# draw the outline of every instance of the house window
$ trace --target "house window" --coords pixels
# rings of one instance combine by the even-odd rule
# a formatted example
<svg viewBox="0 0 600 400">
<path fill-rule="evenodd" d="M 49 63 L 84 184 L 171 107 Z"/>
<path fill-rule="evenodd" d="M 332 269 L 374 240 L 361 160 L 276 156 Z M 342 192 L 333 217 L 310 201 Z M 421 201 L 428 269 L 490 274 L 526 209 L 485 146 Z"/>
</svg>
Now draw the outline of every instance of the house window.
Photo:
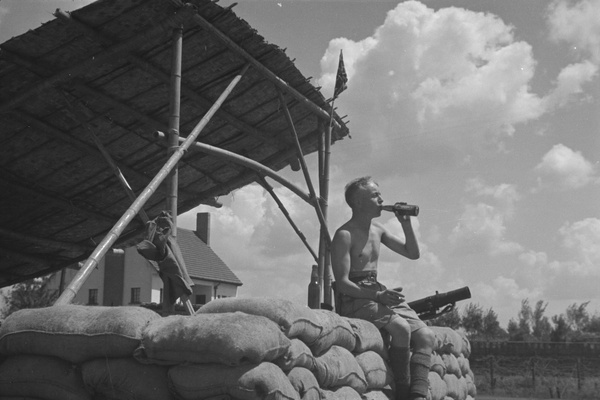
<svg viewBox="0 0 600 400">
<path fill-rule="evenodd" d="M 89 289 L 88 300 L 88 305 L 98 305 L 98 289 Z"/>
<path fill-rule="evenodd" d="M 133 304 L 138 304 L 141 302 L 140 299 L 140 294 L 141 290 L 138 286 L 138 288 L 131 288 L 131 299 L 130 303 Z"/>
<path fill-rule="evenodd" d="M 206 304 L 206 295 L 196 295 L 195 300 L 195 304 Z"/>
</svg>

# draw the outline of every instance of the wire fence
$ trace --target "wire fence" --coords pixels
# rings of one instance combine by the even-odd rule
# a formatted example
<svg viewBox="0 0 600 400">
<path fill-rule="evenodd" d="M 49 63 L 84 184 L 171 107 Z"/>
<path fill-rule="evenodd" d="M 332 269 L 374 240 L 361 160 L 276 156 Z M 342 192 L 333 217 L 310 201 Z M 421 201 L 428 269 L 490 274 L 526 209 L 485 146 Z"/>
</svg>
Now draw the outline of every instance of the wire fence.
<svg viewBox="0 0 600 400">
<path fill-rule="evenodd" d="M 517 396 L 541 396 L 545 398 L 600 399 L 600 358 L 570 357 L 555 358 L 534 356 L 526 357 L 487 355 L 482 357 L 474 357 L 469 361 L 475 377 L 478 394 L 501 394 Z"/>
</svg>

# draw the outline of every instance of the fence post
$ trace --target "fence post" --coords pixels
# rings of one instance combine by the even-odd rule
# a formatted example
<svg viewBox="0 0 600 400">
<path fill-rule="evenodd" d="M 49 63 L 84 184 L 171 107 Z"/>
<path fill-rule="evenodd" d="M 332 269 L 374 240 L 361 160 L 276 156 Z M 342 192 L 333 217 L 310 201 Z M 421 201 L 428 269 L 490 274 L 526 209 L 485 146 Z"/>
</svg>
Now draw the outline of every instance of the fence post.
<svg viewBox="0 0 600 400">
<path fill-rule="evenodd" d="M 535 391 L 536 383 L 536 365 L 535 358 L 531 358 L 530 362 L 531 364 L 532 386 Z"/>
<path fill-rule="evenodd" d="M 578 391 L 581 391 L 582 387 L 582 378 L 583 380 L 582 373 L 582 369 L 581 360 L 578 356 L 577 361 L 576 367 L 577 375 L 577 385 Z"/>
<path fill-rule="evenodd" d="M 493 355 L 492 355 L 489 360 L 490 362 L 490 384 L 492 392 L 492 394 L 495 388 L 496 378 L 495 380 L 494 374 L 495 360 Z"/>
</svg>

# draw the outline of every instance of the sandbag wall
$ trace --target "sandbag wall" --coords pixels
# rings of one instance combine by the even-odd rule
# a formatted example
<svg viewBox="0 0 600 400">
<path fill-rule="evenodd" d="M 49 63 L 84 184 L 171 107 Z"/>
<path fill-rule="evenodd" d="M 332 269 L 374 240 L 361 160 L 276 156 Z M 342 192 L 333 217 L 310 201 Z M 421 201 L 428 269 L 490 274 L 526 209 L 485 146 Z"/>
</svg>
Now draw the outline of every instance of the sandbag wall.
<svg viewBox="0 0 600 400">
<path fill-rule="evenodd" d="M 86 400 L 99 399 L 113 400 L 278 399 L 389 399 L 393 391 L 393 378 L 387 362 L 384 340 L 375 326 L 365 321 L 347 318 L 325 310 L 313 310 L 282 299 L 260 298 L 242 299 L 230 298 L 212 301 L 192 316 L 177 315 L 162 318 L 154 312 L 140 307 L 93 307 L 70 305 L 19 311 L 8 317 L 0 328 L 0 399 Z M 437 342 L 429 378 L 431 400 L 446 399 L 464 400 L 475 395 L 475 386 L 468 362 L 469 343 L 455 331 L 445 328 L 434 328 Z"/>
</svg>

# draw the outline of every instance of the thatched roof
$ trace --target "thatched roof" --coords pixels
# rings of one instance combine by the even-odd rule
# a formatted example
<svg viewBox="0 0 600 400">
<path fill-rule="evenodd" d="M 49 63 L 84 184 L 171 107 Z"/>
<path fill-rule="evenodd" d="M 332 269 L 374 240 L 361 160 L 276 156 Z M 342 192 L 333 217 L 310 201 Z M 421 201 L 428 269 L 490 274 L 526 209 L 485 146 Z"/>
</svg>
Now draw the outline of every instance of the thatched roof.
<svg viewBox="0 0 600 400">
<path fill-rule="evenodd" d="M 0 288 L 54 271 L 86 258 L 112 227 L 132 202 L 92 138 L 95 134 L 126 178 L 136 195 L 143 191 L 167 159 L 167 144 L 153 135 L 156 130 L 167 132 L 169 117 L 169 94 L 173 27 L 184 25 L 180 133 L 184 138 L 202 117 L 236 74 L 250 61 L 252 66 L 212 120 L 200 134 L 199 141 L 248 157 L 274 170 L 280 170 L 296 160 L 290 127 L 285 117 L 280 96 L 282 90 L 305 155 L 316 150 L 330 108 L 325 98 L 298 70 L 282 49 L 267 43 L 255 30 L 229 10 L 211 1 L 194 0 L 184 7 L 178 0 L 101 0 L 69 14 L 57 12 L 56 19 L 0 45 L 0 240 Z M 182 213 L 200 204 L 215 204 L 215 198 L 256 180 L 256 173 L 220 158 L 189 150 L 179 164 L 178 212 Z M 165 209 L 165 190 L 162 186 L 145 205 L 144 210 L 151 219 Z M 144 222 L 135 218 L 116 243 L 120 245 L 141 233 Z M 337 115 L 332 143 L 349 134 L 345 125 Z"/>
</svg>

